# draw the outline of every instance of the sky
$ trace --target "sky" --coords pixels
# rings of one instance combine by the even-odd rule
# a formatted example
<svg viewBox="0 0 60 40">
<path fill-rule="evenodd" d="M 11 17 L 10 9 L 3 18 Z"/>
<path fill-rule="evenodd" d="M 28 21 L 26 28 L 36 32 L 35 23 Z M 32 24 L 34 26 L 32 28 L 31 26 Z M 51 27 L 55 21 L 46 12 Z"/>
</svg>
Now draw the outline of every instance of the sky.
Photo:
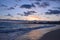
<svg viewBox="0 0 60 40">
<path fill-rule="evenodd" d="M 38 20 L 51 21 L 60 21 L 60 0 L 0 0 L 0 19 L 7 19 L 20 20 Z"/>
</svg>

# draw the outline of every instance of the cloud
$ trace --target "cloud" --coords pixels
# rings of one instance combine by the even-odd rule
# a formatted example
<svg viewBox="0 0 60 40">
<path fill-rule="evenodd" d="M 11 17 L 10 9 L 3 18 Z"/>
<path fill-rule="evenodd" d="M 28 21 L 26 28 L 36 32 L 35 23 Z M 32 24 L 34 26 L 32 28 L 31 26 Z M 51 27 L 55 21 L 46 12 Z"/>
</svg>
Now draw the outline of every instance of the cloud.
<svg viewBox="0 0 60 40">
<path fill-rule="evenodd" d="M 52 7 L 55 9 L 60 9 L 60 7 Z"/>
<path fill-rule="evenodd" d="M 40 3 L 40 2 L 36 2 L 34 3 L 40 7 L 43 7 L 44 8 L 48 6 L 49 6 L 51 5 L 47 2 L 44 2 Z"/>
<path fill-rule="evenodd" d="M 7 9 L 9 10 L 16 9 L 14 7 L 10 7 L 10 8 Z"/>
<path fill-rule="evenodd" d="M 7 5 L 3 4 L 1 4 L 0 7 L 9 7 Z"/>
<path fill-rule="evenodd" d="M 42 2 L 40 5 L 40 7 L 46 7 L 50 5 L 48 2 Z"/>
<path fill-rule="evenodd" d="M 35 7 L 35 5 L 33 4 L 29 5 L 31 4 L 24 4 L 19 8 L 25 8 L 29 9 L 33 7 Z"/>
<path fill-rule="evenodd" d="M 36 5 L 40 6 L 40 3 L 39 2 L 35 2 Z"/>
<path fill-rule="evenodd" d="M 60 1 L 60 0 L 49 0 L 52 1 Z"/>
<path fill-rule="evenodd" d="M 24 16 L 27 16 L 37 12 L 33 11 L 26 11 L 28 12 L 24 12 Z"/>
<path fill-rule="evenodd" d="M 35 0 L 38 1 L 43 1 L 41 0 Z"/>
<path fill-rule="evenodd" d="M 45 13 L 47 14 L 60 14 L 60 10 L 47 10 L 50 11 Z"/>
<path fill-rule="evenodd" d="M 12 15 L 11 14 L 8 14 L 4 16 L 8 16 L 12 17 Z"/>
<path fill-rule="evenodd" d="M 41 0 L 29 0 L 32 1 L 43 1 Z"/>
<path fill-rule="evenodd" d="M 17 2 L 22 1 L 20 0 L 14 0 Z"/>
<path fill-rule="evenodd" d="M 20 13 L 19 13 L 16 14 L 22 16 L 24 15 Z"/>
</svg>

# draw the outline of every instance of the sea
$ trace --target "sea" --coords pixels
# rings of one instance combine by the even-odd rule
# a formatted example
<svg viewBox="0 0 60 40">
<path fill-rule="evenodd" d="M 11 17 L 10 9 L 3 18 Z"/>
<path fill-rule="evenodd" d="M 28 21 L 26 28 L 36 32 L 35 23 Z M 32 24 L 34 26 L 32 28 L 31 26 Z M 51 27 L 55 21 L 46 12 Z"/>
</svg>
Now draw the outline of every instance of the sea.
<svg viewBox="0 0 60 40">
<path fill-rule="evenodd" d="M 0 40 L 44 40 L 41 38 L 45 36 L 44 35 L 52 31 L 53 31 L 57 30 L 60 30 L 60 24 L 59 26 L 59 24 L 24 24 L 14 23 L 4 22 L 0 22 Z M 59 35 L 60 31 L 59 31 L 59 33 L 56 33 Z M 50 35 L 52 35 L 51 33 Z M 45 40 L 47 40 L 46 38 Z M 57 38 L 57 40 L 58 40 L 58 39 Z"/>
</svg>

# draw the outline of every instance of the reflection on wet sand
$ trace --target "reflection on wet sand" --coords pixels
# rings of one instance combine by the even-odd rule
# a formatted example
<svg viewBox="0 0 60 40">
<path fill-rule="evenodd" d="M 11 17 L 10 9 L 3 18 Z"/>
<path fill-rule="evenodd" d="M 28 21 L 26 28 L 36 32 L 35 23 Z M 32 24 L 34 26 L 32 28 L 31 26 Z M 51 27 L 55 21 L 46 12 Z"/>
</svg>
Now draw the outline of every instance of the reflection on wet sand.
<svg viewBox="0 0 60 40">
<path fill-rule="evenodd" d="M 15 40 L 36 40 L 40 39 L 43 35 L 51 31 L 55 30 L 60 29 L 60 27 L 58 26 L 54 27 L 41 29 L 33 30 L 31 32 L 27 33 L 24 35 L 20 37 L 21 36 L 17 37 L 17 39 Z"/>
</svg>

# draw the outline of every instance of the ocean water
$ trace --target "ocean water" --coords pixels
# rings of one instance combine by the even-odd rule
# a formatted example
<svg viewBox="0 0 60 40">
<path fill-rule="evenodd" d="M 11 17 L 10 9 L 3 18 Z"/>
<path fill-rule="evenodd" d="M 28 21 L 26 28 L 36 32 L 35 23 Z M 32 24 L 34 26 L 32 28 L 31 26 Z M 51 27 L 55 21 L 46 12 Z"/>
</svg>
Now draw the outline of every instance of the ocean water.
<svg viewBox="0 0 60 40">
<path fill-rule="evenodd" d="M 49 32 L 60 29 L 60 25 L 58 24 L 23 24 L 11 23 L 5 22 L 1 22 L 0 25 L 0 40 L 40 40 L 43 36 L 44 35 Z"/>
</svg>

